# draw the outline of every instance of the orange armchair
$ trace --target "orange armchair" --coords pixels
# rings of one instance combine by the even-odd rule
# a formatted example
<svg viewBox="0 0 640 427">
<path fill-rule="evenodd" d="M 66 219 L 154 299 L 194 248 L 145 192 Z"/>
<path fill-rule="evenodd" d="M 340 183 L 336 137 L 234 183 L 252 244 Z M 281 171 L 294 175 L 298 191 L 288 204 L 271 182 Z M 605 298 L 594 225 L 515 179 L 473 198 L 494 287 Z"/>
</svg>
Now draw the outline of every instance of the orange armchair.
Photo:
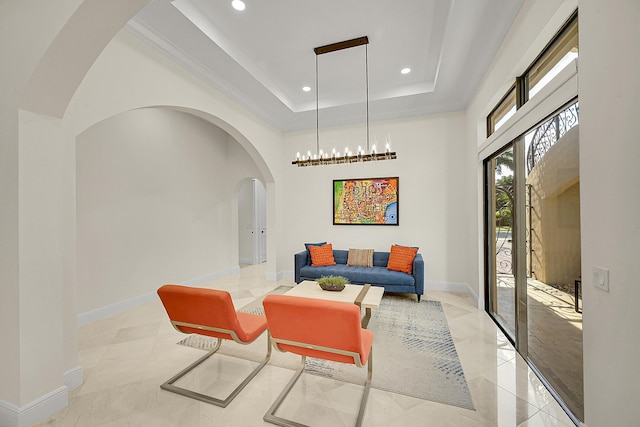
<svg viewBox="0 0 640 427">
<path fill-rule="evenodd" d="M 302 424 L 276 416 L 275 413 L 293 387 L 304 370 L 306 357 L 320 358 L 337 362 L 353 364 L 359 367 L 367 366 L 367 374 L 356 425 L 361 425 L 370 388 L 372 373 L 372 351 L 373 333 L 361 327 L 360 310 L 355 304 L 282 295 L 268 295 L 263 302 L 272 344 L 280 351 L 293 353 L 302 356 L 302 361 L 295 374 L 264 417 L 264 421 L 282 426 L 303 426 Z"/>
<path fill-rule="evenodd" d="M 226 407 L 266 364 L 270 358 L 271 352 L 271 344 L 267 342 L 268 347 L 265 359 L 243 380 L 241 384 L 224 399 L 220 399 L 176 386 L 172 383 L 174 383 L 214 354 L 220 348 L 222 340 L 232 340 L 241 344 L 249 344 L 256 340 L 267 328 L 266 317 L 247 313 L 236 312 L 230 294 L 225 291 L 169 284 L 161 287 L 157 292 L 175 329 L 182 333 L 203 335 L 217 338 L 216 344 L 212 350 L 192 364 L 161 385 L 162 389 L 166 390 L 221 407 Z"/>
</svg>

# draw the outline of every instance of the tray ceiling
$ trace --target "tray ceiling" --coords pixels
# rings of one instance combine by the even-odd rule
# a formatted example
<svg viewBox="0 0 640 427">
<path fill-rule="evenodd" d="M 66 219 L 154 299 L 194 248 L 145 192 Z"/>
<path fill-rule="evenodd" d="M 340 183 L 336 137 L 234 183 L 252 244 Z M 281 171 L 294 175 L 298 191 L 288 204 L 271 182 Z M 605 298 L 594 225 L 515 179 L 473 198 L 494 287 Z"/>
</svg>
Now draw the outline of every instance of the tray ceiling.
<svg viewBox="0 0 640 427">
<path fill-rule="evenodd" d="M 245 11 L 236 11 L 229 0 L 154 0 L 126 25 L 129 30 L 226 95 L 283 131 L 314 128 L 316 124 L 316 56 L 312 48 L 364 36 L 368 37 L 370 44 L 317 56 L 319 121 L 322 127 L 340 125 L 360 121 L 365 117 L 367 91 L 366 67 L 368 63 L 369 111 L 371 121 L 414 115 L 465 110 L 520 7 L 522 0 L 407 0 L 398 3 L 385 0 L 326 0 L 321 2 L 292 0 L 245 0 Z M 411 68 L 411 73 L 401 74 L 402 68 Z"/>
</svg>

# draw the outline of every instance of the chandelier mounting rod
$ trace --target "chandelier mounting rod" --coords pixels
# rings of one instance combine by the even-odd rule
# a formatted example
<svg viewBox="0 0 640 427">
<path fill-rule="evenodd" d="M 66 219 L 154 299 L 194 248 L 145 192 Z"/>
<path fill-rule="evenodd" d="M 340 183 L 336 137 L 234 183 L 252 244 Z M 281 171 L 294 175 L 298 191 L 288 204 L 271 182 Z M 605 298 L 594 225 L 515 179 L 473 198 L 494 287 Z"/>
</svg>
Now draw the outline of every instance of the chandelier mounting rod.
<svg viewBox="0 0 640 427">
<path fill-rule="evenodd" d="M 350 48 L 358 46 L 365 45 L 369 43 L 367 36 L 357 38 L 353 39 L 339 42 L 327 45 L 314 48 L 314 52 L 318 55 L 329 53 Z"/>
<path fill-rule="evenodd" d="M 319 99 L 318 68 L 318 56 L 324 54 L 360 46 L 365 45 L 365 70 L 366 92 L 366 143 L 367 151 L 371 150 L 370 149 L 369 122 L 369 82 L 368 59 L 368 43 L 369 45 L 368 35 L 356 38 L 313 48 L 316 55 L 316 111 L 316 153 L 319 153 Z"/>
</svg>

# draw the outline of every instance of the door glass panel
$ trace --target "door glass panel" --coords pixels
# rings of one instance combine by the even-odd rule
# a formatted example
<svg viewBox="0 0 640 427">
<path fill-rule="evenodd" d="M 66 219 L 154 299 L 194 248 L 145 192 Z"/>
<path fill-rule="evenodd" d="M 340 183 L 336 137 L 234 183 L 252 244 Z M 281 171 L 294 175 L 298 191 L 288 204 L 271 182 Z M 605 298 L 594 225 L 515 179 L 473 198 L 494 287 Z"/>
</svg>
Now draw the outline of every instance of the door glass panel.
<svg viewBox="0 0 640 427">
<path fill-rule="evenodd" d="M 512 249 L 514 218 L 514 166 L 513 145 L 509 147 L 491 159 L 487 164 L 490 199 L 488 204 L 487 221 L 489 252 L 488 256 L 489 270 L 489 306 L 490 312 L 511 338 L 515 339 L 516 324 L 515 311 L 515 296 L 514 253 Z"/>
<path fill-rule="evenodd" d="M 583 397 L 582 317 L 580 297 L 575 292 L 580 290 L 581 259 L 580 242 L 580 195 L 578 117 L 578 103 L 562 111 L 525 135 L 526 164 L 519 167 L 525 167 L 526 183 L 527 287 L 528 358 L 541 373 L 577 418 L 584 420 Z"/>
</svg>

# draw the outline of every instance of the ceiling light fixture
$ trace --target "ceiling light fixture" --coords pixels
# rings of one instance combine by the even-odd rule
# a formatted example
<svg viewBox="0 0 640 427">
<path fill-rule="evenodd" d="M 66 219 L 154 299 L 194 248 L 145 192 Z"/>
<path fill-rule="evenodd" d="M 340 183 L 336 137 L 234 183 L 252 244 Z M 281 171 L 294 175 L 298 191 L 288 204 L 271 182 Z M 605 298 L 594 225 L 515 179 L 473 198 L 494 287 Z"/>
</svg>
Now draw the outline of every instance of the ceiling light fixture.
<svg viewBox="0 0 640 427">
<path fill-rule="evenodd" d="M 407 67 L 405 69 L 404 67 L 401 71 L 402 74 L 409 74 L 411 71 L 411 69 Z"/>
<path fill-rule="evenodd" d="M 359 163 L 369 161 L 396 159 L 396 152 L 391 152 L 390 145 L 390 135 L 386 137 L 384 152 L 378 153 L 374 143 L 370 148 L 369 125 L 369 102 L 368 37 L 363 35 L 363 37 L 314 48 L 316 57 L 316 153 L 312 155 L 310 149 L 307 154 L 301 156 L 299 152 L 296 155 L 296 160 L 292 162 L 293 165 L 302 166 L 311 166 L 346 163 Z M 324 54 L 363 45 L 365 46 L 365 69 L 366 91 L 366 150 L 359 145 L 355 154 L 346 146 L 343 156 L 333 148 L 330 153 L 320 149 L 319 138 L 319 101 L 318 78 L 318 56 Z"/>
<path fill-rule="evenodd" d="M 231 3 L 233 8 L 239 11 L 241 11 L 245 10 L 246 7 L 245 3 L 241 0 L 233 0 Z"/>
<path fill-rule="evenodd" d="M 308 92 L 312 89 L 308 86 L 304 86 L 302 89 L 303 91 Z"/>
</svg>

